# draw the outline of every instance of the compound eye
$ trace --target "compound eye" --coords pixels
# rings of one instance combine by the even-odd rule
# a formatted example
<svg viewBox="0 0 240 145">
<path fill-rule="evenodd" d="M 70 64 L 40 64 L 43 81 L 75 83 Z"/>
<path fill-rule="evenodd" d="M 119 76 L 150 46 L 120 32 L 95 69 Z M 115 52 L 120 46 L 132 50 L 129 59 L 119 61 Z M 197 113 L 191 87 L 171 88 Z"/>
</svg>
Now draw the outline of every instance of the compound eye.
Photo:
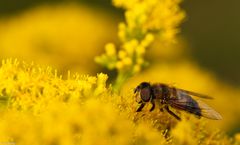
<svg viewBox="0 0 240 145">
<path fill-rule="evenodd" d="M 145 102 L 146 102 L 150 101 L 151 93 L 150 94 L 150 89 L 148 88 L 145 88 L 141 89 L 141 91 L 140 96 L 141 94 L 141 99 Z"/>
</svg>

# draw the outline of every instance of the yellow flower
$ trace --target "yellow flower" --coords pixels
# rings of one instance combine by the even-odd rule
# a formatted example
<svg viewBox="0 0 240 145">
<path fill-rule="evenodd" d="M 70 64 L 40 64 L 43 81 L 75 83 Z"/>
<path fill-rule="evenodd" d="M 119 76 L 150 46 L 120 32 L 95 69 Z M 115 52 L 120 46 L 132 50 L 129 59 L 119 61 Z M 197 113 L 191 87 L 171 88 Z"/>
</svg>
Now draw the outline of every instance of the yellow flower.
<svg viewBox="0 0 240 145">
<path fill-rule="evenodd" d="M 190 145 L 197 144 L 196 140 L 196 136 L 193 135 L 195 135 L 195 131 L 192 129 L 193 127 L 189 121 L 185 120 L 184 120 L 177 124 L 177 126 L 172 130 L 171 134 L 172 132 L 173 137 L 176 141 L 175 144 L 184 145 Z"/>
<path fill-rule="evenodd" d="M 134 39 L 124 44 L 123 48 L 126 52 L 128 54 L 131 56 L 133 55 L 134 51 L 138 45 L 138 40 Z"/>
<path fill-rule="evenodd" d="M 127 92 L 121 95 L 112 93 L 111 87 L 106 87 L 107 75 L 100 73 L 96 76 L 81 75 L 68 73 L 68 79 L 63 79 L 58 75 L 56 70 L 51 69 L 51 67 L 41 67 L 33 63 L 29 64 L 20 62 L 16 60 L 9 59 L 3 61 L 0 70 L 0 98 L 4 97 L 9 98 L 4 101 L 1 100 L 0 138 L 0 142 L 9 142 L 21 145 L 50 145 L 54 144 L 65 145 L 79 144 L 80 145 L 93 145 L 98 144 L 103 145 L 110 145 L 114 144 L 119 145 L 139 144 L 154 145 L 163 145 L 171 143 L 176 144 L 193 144 L 197 143 L 208 144 L 215 144 L 220 142 L 224 144 L 231 144 L 231 140 L 225 135 L 217 131 L 213 131 L 205 127 L 202 121 L 194 121 L 194 119 L 185 120 L 178 122 L 168 114 L 155 110 L 150 113 L 148 103 L 142 112 L 136 113 L 137 104 L 133 96 L 131 84 L 128 85 Z M 135 65 L 134 71 L 138 71 L 139 66 Z M 169 72 L 164 72 L 160 71 L 161 75 L 165 73 L 169 75 Z"/>
<path fill-rule="evenodd" d="M 120 50 L 118 54 L 118 56 L 120 59 L 124 59 L 127 55 L 127 53 L 125 51 L 121 50 Z"/>
<path fill-rule="evenodd" d="M 114 86 L 115 90 L 119 90 L 124 82 L 126 80 L 130 77 L 139 72 L 145 65 L 146 67 L 147 62 L 144 58 L 148 47 L 153 43 L 155 36 L 160 38 L 161 43 L 167 43 L 176 42 L 175 37 L 178 31 L 178 27 L 181 22 L 185 16 L 184 12 L 179 7 L 180 0 L 127 0 L 113 0 L 113 4 L 118 7 L 121 7 L 125 9 L 125 22 L 119 23 L 118 28 L 118 36 L 121 42 L 120 48 L 117 53 L 119 57 L 115 56 L 115 52 L 110 54 L 111 50 L 106 50 L 107 53 L 95 58 L 96 62 L 110 69 L 117 69 L 118 74 Z M 138 63 L 138 60 L 143 60 L 143 62 Z M 106 55 L 112 56 L 114 55 L 114 59 Z M 131 60 L 130 62 L 129 57 Z"/>
<path fill-rule="evenodd" d="M 136 48 L 136 53 L 137 55 L 141 55 L 145 54 L 145 50 L 146 52 L 145 47 L 139 46 Z M 140 57 L 139 59 L 141 59 Z"/>
<path fill-rule="evenodd" d="M 114 44 L 112 43 L 108 43 L 107 45 L 106 43 L 105 50 L 107 55 L 110 56 L 114 56 L 116 53 L 116 49 Z"/>
<path fill-rule="evenodd" d="M 122 60 L 123 64 L 128 66 L 132 64 L 132 59 L 128 57 L 127 57 Z"/>
<path fill-rule="evenodd" d="M 140 65 L 135 65 L 133 68 L 133 72 L 136 73 L 140 72 L 141 68 Z"/>
<path fill-rule="evenodd" d="M 238 105 L 239 100 L 231 97 L 240 94 L 238 90 L 221 84 L 208 73 L 201 70 L 193 64 L 187 62 L 174 64 L 163 63 L 153 66 L 139 75 L 135 75 L 141 71 L 146 64 L 145 55 L 149 48 L 156 38 L 160 39 L 161 44 L 165 43 L 170 44 L 178 31 L 178 26 L 185 15 L 179 7 L 180 0 L 113 0 L 114 5 L 125 8 L 126 23 L 119 23 L 119 31 L 120 47 L 113 43 L 109 43 L 105 45 L 105 53 L 100 56 L 95 58 L 97 62 L 111 70 L 116 68 L 118 75 L 116 80 L 116 84 L 112 89 L 112 84 L 107 85 L 108 75 L 99 72 L 96 76 L 73 74 L 69 70 L 67 77 L 63 76 L 49 66 L 42 66 L 34 63 L 22 62 L 11 59 L 3 60 L 0 69 L 0 110 L 1 114 L 0 125 L 0 143 L 11 143 L 19 145 L 51 145 L 55 144 L 62 145 L 70 145 L 74 144 L 85 145 L 136 145 L 140 144 L 149 145 L 183 144 L 235 144 L 239 143 L 238 134 L 235 136 L 235 140 L 231 139 L 221 131 L 215 129 L 212 124 L 222 127 L 224 129 L 230 125 L 239 123 L 234 113 L 236 113 L 235 106 Z M 220 96 L 213 101 L 217 104 L 213 107 L 224 115 L 224 120 L 220 122 L 214 122 L 206 123 L 203 119 L 199 120 L 194 118 L 183 112 L 181 115 L 182 121 L 178 121 L 165 111 L 163 112 L 158 108 L 160 104 L 156 104 L 156 109 L 150 112 L 151 103 L 147 103 L 141 112 L 136 112 L 138 104 L 136 100 L 141 99 L 139 95 L 133 93 L 134 88 L 142 81 L 159 82 L 170 84 L 177 83 L 176 87 L 184 88 L 199 92 L 217 94 L 215 95 Z M 124 90 L 120 93 L 113 93 L 115 88 L 119 89 L 125 83 Z M 60 44 L 56 43 L 56 48 L 65 46 Z M 62 18 L 67 18 L 73 14 L 67 14 Z M 71 54 L 77 55 L 77 48 Z M 74 44 L 67 46 L 75 47 Z M 4 44 L 8 44 L 11 39 Z M 129 78 L 135 74 L 134 78 Z M 228 96 L 226 100 L 223 96 Z M 221 107 L 224 103 L 225 108 Z M 168 82 L 173 80 L 177 82 Z M 0 41 L 4 38 L 0 37 Z"/>
<path fill-rule="evenodd" d="M 109 89 L 106 88 L 107 75 L 99 73 L 97 77 L 73 75 L 69 72 L 69 76 L 67 80 L 62 79 L 56 75 L 56 71 L 52 71 L 51 67 L 37 67 L 33 64 L 29 65 L 26 63 L 20 63 L 16 60 L 10 60 L 3 61 L 0 70 L 0 90 L 3 90 L 11 88 L 11 92 L 7 92 L 1 91 L 2 95 L 6 95 L 9 97 L 10 101 L 6 109 L 2 111 L 2 118 L 0 121 L 0 142 L 12 142 L 20 145 L 41 144 L 52 144 L 57 143 L 61 145 L 80 144 L 87 145 L 100 144 L 104 144 L 108 145 L 113 143 L 119 145 L 132 144 L 146 138 L 146 144 L 153 144 L 161 135 L 155 131 L 153 137 L 151 134 L 147 133 L 142 134 L 131 121 L 124 112 L 120 113 L 117 106 L 117 102 L 122 101 L 118 95 L 118 101 L 115 102 L 116 105 L 112 104 L 112 97 Z M 147 132 L 152 130 L 150 127 L 141 123 L 140 131 Z M 23 135 L 22 130 L 25 130 Z"/>
<path fill-rule="evenodd" d="M 122 69 L 124 65 L 122 61 L 118 61 L 116 64 L 116 68 L 119 70 L 123 70 Z"/>
</svg>

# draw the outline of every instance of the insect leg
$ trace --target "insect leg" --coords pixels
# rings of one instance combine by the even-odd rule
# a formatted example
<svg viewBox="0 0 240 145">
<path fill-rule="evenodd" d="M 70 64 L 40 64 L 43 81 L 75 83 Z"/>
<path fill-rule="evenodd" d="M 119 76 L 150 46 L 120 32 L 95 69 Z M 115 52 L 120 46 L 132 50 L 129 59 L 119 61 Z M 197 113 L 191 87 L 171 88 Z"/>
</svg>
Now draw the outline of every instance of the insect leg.
<svg viewBox="0 0 240 145">
<path fill-rule="evenodd" d="M 173 116 L 178 120 L 180 121 L 182 119 L 180 117 L 175 114 L 175 113 L 170 110 L 168 106 L 165 107 L 165 108 L 169 114 Z"/>
<path fill-rule="evenodd" d="M 141 104 L 136 111 L 136 112 L 140 112 L 143 108 L 145 105 L 145 104 L 146 103 L 140 102 Z"/>
<path fill-rule="evenodd" d="M 160 110 L 162 112 L 165 110 L 161 107 Z"/>
<path fill-rule="evenodd" d="M 155 103 L 153 99 L 151 101 L 152 106 L 150 110 L 150 112 L 154 110 L 155 108 Z"/>
</svg>

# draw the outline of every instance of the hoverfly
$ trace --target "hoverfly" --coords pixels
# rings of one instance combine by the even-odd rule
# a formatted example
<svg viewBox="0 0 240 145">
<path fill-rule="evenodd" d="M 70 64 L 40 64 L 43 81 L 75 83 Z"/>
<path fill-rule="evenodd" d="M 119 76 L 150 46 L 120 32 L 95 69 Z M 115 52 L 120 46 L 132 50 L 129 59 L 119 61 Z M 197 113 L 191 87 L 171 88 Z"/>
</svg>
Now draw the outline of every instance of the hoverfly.
<svg viewBox="0 0 240 145">
<path fill-rule="evenodd" d="M 212 99 L 211 97 L 193 92 L 173 87 L 170 86 L 162 83 L 152 84 L 145 82 L 143 82 L 137 86 L 134 91 L 135 94 L 139 92 L 141 100 L 139 101 L 140 107 L 135 111 L 140 112 L 148 101 L 152 104 L 150 111 L 153 111 L 155 108 L 155 103 L 160 103 L 161 108 L 160 109 L 161 111 L 166 110 L 167 112 L 178 120 L 182 119 L 169 109 L 169 106 L 178 110 L 182 110 L 195 115 L 200 118 L 200 117 L 204 117 L 209 119 L 218 120 L 222 119 L 221 115 L 206 104 L 199 100 L 196 100 L 191 97 L 194 96 L 207 99 Z"/>
</svg>

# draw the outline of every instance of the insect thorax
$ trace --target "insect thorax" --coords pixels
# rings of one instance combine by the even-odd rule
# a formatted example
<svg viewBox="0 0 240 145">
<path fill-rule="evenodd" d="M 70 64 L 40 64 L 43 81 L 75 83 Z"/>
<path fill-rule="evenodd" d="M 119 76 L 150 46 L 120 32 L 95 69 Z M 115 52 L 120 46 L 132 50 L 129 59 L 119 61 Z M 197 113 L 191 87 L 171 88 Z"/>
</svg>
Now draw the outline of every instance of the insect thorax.
<svg viewBox="0 0 240 145">
<path fill-rule="evenodd" d="M 154 99 L 167 100 L 169 99 L 171 94 L 170 89 L 167 85 L 163 84 L 153 84 L 151 88 L 152 88 L 152 92 L 153 96 Z"/>
</svg>

